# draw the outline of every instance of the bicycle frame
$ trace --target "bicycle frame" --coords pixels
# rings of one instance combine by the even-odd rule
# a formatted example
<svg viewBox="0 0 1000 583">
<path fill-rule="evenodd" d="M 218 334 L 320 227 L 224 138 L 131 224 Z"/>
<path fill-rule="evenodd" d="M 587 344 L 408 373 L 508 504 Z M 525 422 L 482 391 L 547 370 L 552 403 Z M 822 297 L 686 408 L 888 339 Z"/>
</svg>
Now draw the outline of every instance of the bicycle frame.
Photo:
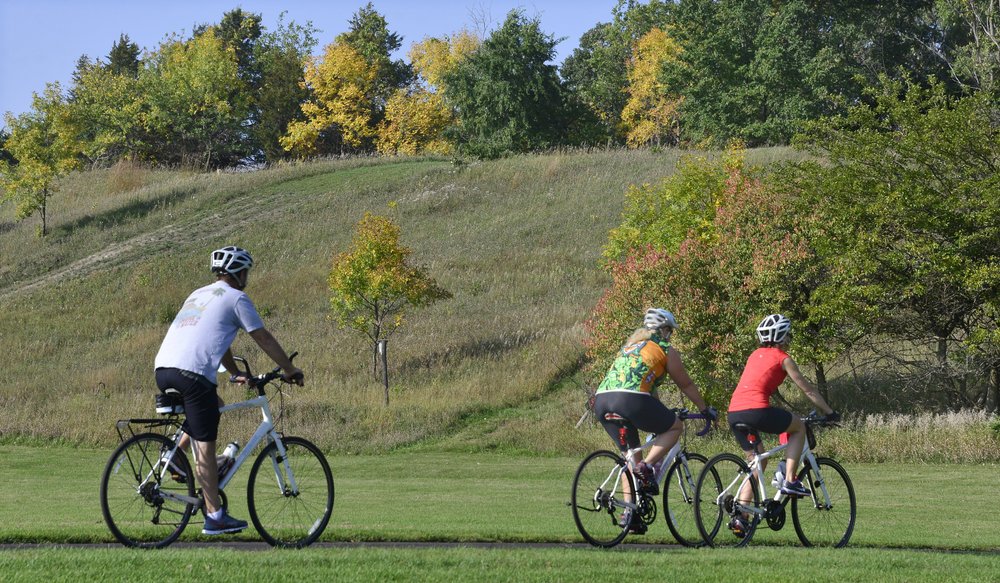
<svg viewBox="0 0 1000 583">
<path fill-rule="evenodd" d="M 726 495 L 734 492 L 733 488 L 736 485 L 734 506 L 737 510 L 762 517 L 766 515 L 768 509 L 755 506 L 739 501 L 739 496 L 751 475 L 757 476 L 758 496 L 762 502 L 772 500 L 783 505 L 790 497 L 777 489 L 772 498 L 768 496 L 762 469 L 763 462 L 779 454 L 787 449 L 787 444 L 782 444 L 762 453 L 755 452 L 753 459 L 748 463 L 750 472 L 744 476 L 743 471 L 725 487 L 715 501 L 721 506 Z M 804 468 L 806 463 L 815 473 L 817 478 L 814 482 L 822 493 L 823 499 L 823 505 L 821 505 L 815 488 L 811 491 L 810 495 L 816 508 L 823 508 L 830 509 L 832 506 L 826 486 L 811 448 L 807 439 L 799 459 L 799 466 Z"/>
<path fill-rule="evenodd" d="M 288 464 L 286 452 L 280 433 L 275 430 L 274 421 L 268 397 L 262 394 L 255 398 L 223 406 L 219 410 L 221 415 L 233 410 L 257 408 L 261 410 L 263 418 L 260 424 L 235 459 L 233 464 L 219 482 L 218 489 L 223 490 L 257 446 L 266 439 L 276 443 L 280 459 L 272 459 L 273 468 L 278 486 L 282 491 L 289 492 L 293 495 L 298 493 L 298 487 L 291 469 Z M 174 446 L 168 454 L 168 458 L 160 469 L 162 479 L 168 471 L 170 460 L 179 447 L 177 443 L 184 432 L 179 427 L 174 436 Z M 162 492 L 162 497 L 200 506 L 203 501 L 199 498 L 193 498 L 168 492 Z M 198 460 L 197 451 L 192 442 L 191 452 L 196 467 Z M 284 467 L 284 476 L 280 470 Z"/>
</svg>

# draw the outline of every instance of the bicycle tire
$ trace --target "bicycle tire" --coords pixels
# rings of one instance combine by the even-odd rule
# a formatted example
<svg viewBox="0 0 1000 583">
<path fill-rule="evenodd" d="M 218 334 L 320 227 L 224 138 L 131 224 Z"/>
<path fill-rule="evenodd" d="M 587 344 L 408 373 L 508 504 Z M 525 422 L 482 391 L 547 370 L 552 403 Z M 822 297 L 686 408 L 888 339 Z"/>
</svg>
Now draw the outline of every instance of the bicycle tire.
<svg viewBox="0 0 1000 583">
<path fill-rule="evenodd" d="M 128 439 L 115 449 L 104 469 L 100 486 L 100 498 L 102 514 L 111 532 L 120 543 L 128 547 L 147 548 L 162 548 L 174 542 L 185 529 L 195 509 L 195 504 L 171 500 L 162 496 L 163 491 L 190 497 L 195 497 L 194 476 L 184 452 L 178 449 L 170 461 L 183 481 L 175 480 L 169 472 L 160 472 L 162 455 L 173 447 L 173 442 L 162 434 L 144 433 Z"/>
<path fill-rule="evenodd" d="M 669 469 L 663 484 L 663 503 L 665 520 L 672 535 L 681 545 L 689 547 L 698 547 L 705 544 L 694 517 L 694 504 L 698 479 L 707 462 L 707 458 L 701 454 L 682 452 Z"/>
<path fill-rule="evenodd" d="M 745 519 L 747 529 L 742 537 L 735 536 L 728 527 L 730 520 L 735 517 L 738 511 L 735 504 L 742 478 L 750 473 L 748 464 L 741 457 L 728 453 L 724 453 L 713 457 L 707 463 L 699 476 L 696 488 L 694 506 L 696 523 L 705 545 L 716 547 L 741 547 L 747 545 L 752 538 L 761 518 L 753 513 Z M 754 476 L 749 475 L 749 483 L 753 492 L 753 506 L 760 507 L 759 490 Z"/>
<path fill-rule="evenodd" d="M 799 473 L 799 479 L 813 493 L 809 496 L 793 498 L 791 502 L 792 518 L 796 533 L 804 546 L 810 547 L 814 546 L 840 548 L 848 544 L 854 529 L 857 515 L 856 498 L 852 483 L 846 471 L 838 462 L 829 458 L 817 458 L 816 462 L 830 498 L 830 507 L 828 508 L 815 470 L 811 467 L 804 467 Z"/>
<path fill-rule="evenodd" d="M 331 517 L 335 498 L 333 475 L 326 459 L 318 447 L 303 438 L 284 436 L 281 440 L 287 455 L 282 459 L 276 442 L 272 442 L 263 449 L 252 466 L 248 480 L 247 500 L 250 517 L 256 529 L 267 543 L 277 547 L 301 548 L 310 545 L 323 533 Z M 293 491 L 288 475 L 289 467 L 298 491 Z"/>
<path fill-rule="evenodd" d="M 575 523 L 582 536 L 592 545 L 604 548 L 610 548 L 620 543 L 628 534 L 631 524 L 622 525 L 622 516 L 625 509 L 623 485 L 619 476 L 625 476 L 625 483 L 632 493 L 637 492 L 634 479 L 623 457 L 610 451 L 596 451 L 587 456 L 581 463 L 574 476 L 570 503 Z M 640 520 L 637 513 L 633 513 L 633 520 Z"/>
</svg>

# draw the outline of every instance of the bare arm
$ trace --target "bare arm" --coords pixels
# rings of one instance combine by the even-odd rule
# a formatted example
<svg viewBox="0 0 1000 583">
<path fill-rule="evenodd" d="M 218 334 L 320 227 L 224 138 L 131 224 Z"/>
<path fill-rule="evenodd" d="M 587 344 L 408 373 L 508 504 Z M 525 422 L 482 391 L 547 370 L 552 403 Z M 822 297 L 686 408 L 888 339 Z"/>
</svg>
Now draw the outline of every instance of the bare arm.
<svg viewBox="0 0 1000 583">
<path fill-rule="evenodd" d="M 814 404 L 818 408 L 826 414 L 830 414 L 834 411 L 826 402 L 816 389 L 802 374 L 794 360 L 789 356 L 782 361 L 782 366 L 792 380 Z"/>
<path fill-rule="evenodd" d="M 671 347 L 668 349 L 667 370 L 670 377 L 686 397 L 692 401 L 699 411 L 703 411 L 707 408 L 707 404 L 701 395 L 696 385 L 687 372 L 681 360 L 679 352 Z"/>
<path fill-rule="evenodd" d="M 285 380 L 293 380 L 293 377 L 298 376 L 297 384 L 303 385 L 302 376 L 302 371 L 294 366 L 290 360 L 287 354 L 278 342 L 266 328 L 260 328 L 248 333 L 267 355 L 279 366 L 285 371 Z"/>
</svg>

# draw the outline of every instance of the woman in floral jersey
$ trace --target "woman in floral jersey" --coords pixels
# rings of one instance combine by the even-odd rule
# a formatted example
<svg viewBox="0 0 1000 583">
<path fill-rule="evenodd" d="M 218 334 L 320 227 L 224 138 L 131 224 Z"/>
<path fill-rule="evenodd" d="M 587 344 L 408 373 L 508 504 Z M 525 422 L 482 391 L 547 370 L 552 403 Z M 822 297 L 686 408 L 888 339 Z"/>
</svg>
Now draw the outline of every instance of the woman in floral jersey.
<svg viewBox="0 0 1000 583">
<path fill-rule="evenodd" d="M 630 460 L 643 488 L 655 495 L 658 489 L 651 466 L 661 460 L 677 441 L 683 428 L 682 421 L 656 397 L 656 389 L 668 376 L 703 414 L 714 421 L 717 415 L 714 409 L 708 407 L 699 390 L 686 371 L 679 353 L 669 345 L 669 340 L 677 325 L 672 313 L 662 308 L 651 308 L 645 312 L 643 327 L 635 331 L 627 340 L 597 390 L 594 408 L 596 416 L 623 453 L 628 449 L 638 447 L 639 443 L 638 429 L 656 435 L 644 461 L 638 453 Z M 604 418 L 607 413 L 614 413 L 624 418 L 625 424 Z"/>
</svg>

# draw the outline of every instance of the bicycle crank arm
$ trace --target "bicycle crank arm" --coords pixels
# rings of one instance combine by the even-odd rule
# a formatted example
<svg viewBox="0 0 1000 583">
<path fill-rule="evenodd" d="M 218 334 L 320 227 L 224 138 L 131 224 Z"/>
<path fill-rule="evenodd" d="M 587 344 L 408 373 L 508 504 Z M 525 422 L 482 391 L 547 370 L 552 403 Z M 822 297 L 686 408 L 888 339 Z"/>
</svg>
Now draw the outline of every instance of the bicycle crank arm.
<svg viewBox="0 0 1000 583">
<path fill-rule="evenodd" d="M 167 492 L 160 490 L 159 495 L 164 499 L 180 502 L 187 504 L 191 504 L 198 508 L 202 507 L 202 499 L 199 497 L 194 497 Z"/>
</svg>

